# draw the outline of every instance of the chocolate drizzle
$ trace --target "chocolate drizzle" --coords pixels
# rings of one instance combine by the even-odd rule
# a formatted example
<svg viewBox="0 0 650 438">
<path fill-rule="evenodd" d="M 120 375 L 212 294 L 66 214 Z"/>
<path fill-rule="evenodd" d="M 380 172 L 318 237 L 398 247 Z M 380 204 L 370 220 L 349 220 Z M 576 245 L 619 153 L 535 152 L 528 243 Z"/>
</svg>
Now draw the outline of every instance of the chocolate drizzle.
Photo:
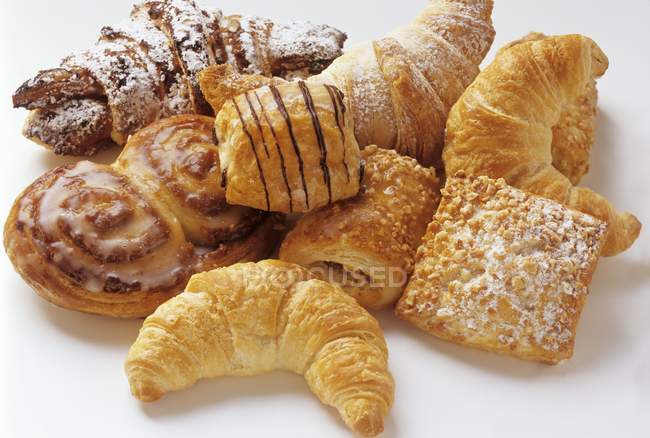
<svg viewBox="0 0 650 438">
<path fill-rule="evenodd" d="M 324 85 L 331 99 L 335 113 L 335 118 L 337 126 L 341 135 L 343 154 L 343 162 L 346 172 L 347 183 L 350 183 L 350 173 L 347 161 L 347 154 L 345 142 L 346 137 L 343 128 L 343 123 L 340 116 L 344 116 L 346 109 L 342 97 L 342 93 L 337 88 L 330 85 Z"/>
<path fill-rule="evenodd" d="M 253 104 L 250 99 L 248 92 L 244 94 L 245 97 L 251 112 L 251 114 L 256 124 L 256 126 L 260 134 L 262 141 L 263 145 L 267 158 L 270 158 L 270 156 L 267 144 L 259 117 L 254 108 Z"/>
<path fill-rule="evenodd" d="M 280 158 L 281 165 L 281 169 L 284 181 L 289 199 L 289 204 L 290 212 L 293 213 L 294 212 L 292 191 L 289 183 L 284 155 L 280 147 L 278 138 L 274 128 L 257 92 L 255 91 L 253 92 L 260 107 L 261 111 L 270 130 L 273 136 L 278 154 Z"/>
<path fill-rule="evenodd" d="M 328 204 L 332 204 L 332 197 L 331 178 L 329 168 L 327 162 L 327 155 L 328 153 L 327 148 L 319 118 L 314 105 L 313 98 L 305 82 L 299 80 L 298 85 L 302 93 L 305 104 L 310 115 L 321 153 L 320 165 L 323 173 L 324 182 L 327 186 L 328 190 Z"/>
<path fill-rule="evenodd" d="M 262 182 L 265 194 L 266 208 L 267 211 L 270 211 L 270 202 L 268 189 L 266 181 L 264 174 L 255 145 L 254 140 L 246 125 L 246 123 L 244 119 L 240 109 L 235 99 L 231 99 L 231 103 L 232 102 L 237 112 L 239 117 L 242 124 L 242 128 L 244 132 L 247 136 L 249 140 L 256 162 L 260 178 Z"/>
<path fill-rule="evenodd" d="M 275 99 L 278 109 L 285 121 L 287 125 L 294 150 L 298 160 L 299 170 L 301 177 L 302 185 L 305 195 L 305 200 L 307 209 L 310 209 L 309 194 L 304 173 L 304 162 L 303 162 L 299 146 L 296 140 L 291 120 L 279 90 L 276 86 L 270 85 L 269 87 Z"/>
<path fill-rule="evenodd" d="M 227 188 L 227 184 L 228 176 L 227 169 L 224 169 L 222 172 L 221 182 L 220 187 L 221 185 L 221 188 L 225 189 Z"/>
<path fill-rule="evenodd" d="M 214 60 L 216 64 L 223 64 L 228 62 L 228 55 L 222 33 L 222 30 L 219 22 L 222 14 L 217 14 L 217 15 L 212 23 L 212 31 L 208 38 L 208 43 L 209 49 L 212 53 Z"/>
</svg>

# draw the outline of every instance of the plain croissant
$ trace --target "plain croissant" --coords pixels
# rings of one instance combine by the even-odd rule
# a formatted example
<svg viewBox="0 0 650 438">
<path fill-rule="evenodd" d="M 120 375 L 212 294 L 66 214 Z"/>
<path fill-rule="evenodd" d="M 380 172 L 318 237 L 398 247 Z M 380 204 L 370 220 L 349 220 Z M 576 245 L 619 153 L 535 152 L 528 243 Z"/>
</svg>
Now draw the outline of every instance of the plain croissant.
<svg viewBox="0 0 650 438">
<path fill-rule="evenodd" d="M 224 376 L 251 376 L 278 369 L 291 371 L 304 376 L 312 390 L 324 404 L 334 406 L 348 426 L 362 436 L 375 436 L 383 430 L 383 418 L 388 412 L 393 400 L 394 382 L 387 368 L 387 349 L 382 332 L 376 320 L 338 287 L 315 279 L 309 271 L 299 266 L 277 261 L 264 261 L 257 264 L 241 264 L 194 276 L 183 293 L 164 304 L 145 321 L 137 340 L 130 350 L 125 367 L 133 395 L 143 401 L 155 401 L 168 392 L 187 388 L 200 379 Z"/>
<path fill-rule="evenodd" d="M 376 145 L 385 149 L 395 149 L 401 154 L 410 156 L 427 166 L 439 163 L 444 139 L 445 124 L 449 110 L 479 72 L 479 65 L 490 48 L 495 34 L 491 20 L 493 0 L 432 0 L 413 23 L 394 31 L 384 38 L 357 46 L 338 58 L 319 75 L 310 78 L 307 82 L 334 85 L 345 95 L 345 107 L 352 113 L 355 127 L 355 135 L 360 146 Z M 223 69 L 213 67 L 202 73 L 201 88 L 217 113 L 227 98 L 217 95 L 224 92 L 231 96 L 268 84 L 270 80 L 258 77 L 236 80 L 225 86 L 221 75 L 232 76 Z"/>
<path fill-rule="evenodd" d="M 607 57 L 593 41 L 580 35 L 568 35 L 540 39 L 519 43 L 500 52 L 492 64 L 479 75 L 451 111 L 447 125 L 447 135 L 443 158 L 447 175 L 453 175 L 460 171 L 470 174 L 504 178 L 510 185 L 554 200 L 607 222 L 609 226 L 607 238 L 602 255 L 613 256 L 629 248 L 639 235 L 641 226 L 637 218 L 628 213 L 620 213 L 602 196 L 586 188 L 574 187 L 572 181 L 578 181 L 586 170 L 584 162 L 589 148 L 576 151 L 566 137 L 575 132 L 588 136 L 595 108 L 595 96 L 594 79 L 603 75 L 608 66 Z M 585 126 L 586 130 L 570 129 L 570 125 Z"/>
</svg>

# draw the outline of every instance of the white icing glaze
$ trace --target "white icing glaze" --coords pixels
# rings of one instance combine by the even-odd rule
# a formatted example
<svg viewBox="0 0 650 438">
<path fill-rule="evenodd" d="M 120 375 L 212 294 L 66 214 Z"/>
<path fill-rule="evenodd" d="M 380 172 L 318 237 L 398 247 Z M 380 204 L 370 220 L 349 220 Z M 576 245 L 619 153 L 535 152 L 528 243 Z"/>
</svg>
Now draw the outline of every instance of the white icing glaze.
<svg viewBox="0 0 650 438">
<path fill-rule="evenodd" d="M 183 258 L 189 258 L 183 235 L 174 223 L 163 223 L 148 202 L 130 189 L 128 180 L 90 162 L 81 162 L 59 176 L 37 199 L 31 195 L 22 200 L 19 218 L 28 228 L 38 227 L 45 235 L 44 240 L 36 239 L 37 245 L 51 257 L 51 261 L 68 273 L 77 272 L 82 274 L 82 285 L 87 291 L 98 292 L 104 290 L 108 282 L 115 279 L 138 290 L 147 291 L 173 287 L 192 264 Z M 96 215 L 106 215 L 108 222 L 104 226 Z"/>
</svg>

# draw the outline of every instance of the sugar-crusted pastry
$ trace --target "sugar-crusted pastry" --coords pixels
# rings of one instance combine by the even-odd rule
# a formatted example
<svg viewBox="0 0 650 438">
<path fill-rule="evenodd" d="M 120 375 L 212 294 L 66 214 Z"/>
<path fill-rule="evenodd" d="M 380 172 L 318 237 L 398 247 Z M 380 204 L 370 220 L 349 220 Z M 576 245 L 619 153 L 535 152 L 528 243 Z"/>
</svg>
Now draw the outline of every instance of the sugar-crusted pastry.
<svg viewBox="0 0 650 438">
<path fill-rule="evenodd" d="M 602 196 L 588 189 L 574 186 L 571 181 L 578 181 L 586 170 L 583 142 L 575 142 L 563 136 L 589 136 L 589 126 L 593 121 L 593 105 L 595 101 L 594 79 L 603 75 L 608 66 L 607 57 L 591 39 L 578 35 L 566 35 L 519 43 L 501 52 L 490 66 L 481 73 L 453 108 L 448 121 L 446 144 L 443 157 L 447 174 L 452 175 L 463 170 L 469 174 L 502 177 L 511 185 L 554 200 L 605 221 L 609 224 L 607 241 L 603 248 L 603 256 L 614 256 L 630 247 L 639 235 L 641 225 L 634 215 L 619 212 Z M 584 120 L 584 127 L 576 131 L 571 125 L 581 125 Z"/>
<path fill-rule="evenodd" d="M 361 146 L 374 145 L 387 149 L 394 149 L 403 154 L 413 157 L 426 166 L 439 163 L 443 144 L 445 124 L 449 110 L 478 73 L 480 64 L 492 44 L 494 33 L 491 20 L 493 0 L 432 0 L 414 22 L 391 33 L 387 37 L 355 47 L 337 59 L 319 75 L 309 78 L 308 84 L 332 84 L 343 92 L 345 106 L 353 119 L 356 138 Z M 200 85 L 205 92 L 217 85 L 207 75 Z M 240 93 L 250 90 L 255 82 L 239 81 Z M 219 111 L 220 105 L 214 106 L 215 112 Z M 296 91 L 296 99 L 301 95 Z"/>
<path fill-rule="evenodd" d="M 385 308 L 394 304 L 401 294 L 412 271 L 416 251 L 439 202 L 439 189 L 434 170 L 420 166 L 414 159 L 400 155 L 394 151 L 370 146 L 361 153 L 365 164 L 365 172 L 360 194 L 356 197 L 310 213 L 301 218 L 282 244 L 280 252 L 280 259 L 308 267 L 321 279 L 335 283 L 365 307 L 375 309 Z"/>
<path fill-rule="evenodd" d="M 140 317 L 149 315 L 158 305 L 181 291 L 192 274 L 241 261 L 258 260 L 269 254 L 280 237 L 274 227 L 274 219 L 259 211 L 226 205 L 220 182 L 221 175 L 217 148 L 212 142 L 213 118 L 187 115 L 163 120 L 131 137 L 122 155 L 112 166 L 83 162 L 57 168 L 45 174 L 24 191 L 16 201 L 6 222 L 4 236 L 5 249 L 16 269 L 38 294 L 52 303 L 74 310 L 120 317 Z"/>
<path fill-rule="evenodd" d="M 393 401 L 394 382 L 387 368 L 387 347 L 378 322 L 351 298 L 335 286 L 315 279 L 309 271 L 296 265 L 275 261 L 264 261 L 257 264 L 240 264 L 193 276 L 184 293 L 163 304 L 145 321 L 138 338 L 129 352 L 125 367 L 133 395 L 143 401 L 155 401 L 169 392 L 187 388 L 200 379 L 224 376 L 251 376 L 278 369 L 290 371 L 304 376 L 311 389 L 323 403 L 335 407 L 347 425 L 361 436 L 375 436 L 383 430 L 383 421 Z"/>
<path fill-rule="evenodd" d="M 212 114 L 200 91 L 197 74 L 207 66 L 227 63 L 240 72 L 270 76 L 303 77 L 320 72 L 340 54 L 346 35 L 330 27 L 298 22 L 282 25 L 263 18 L 234 15 L 225 17 L 220 11 L 205 11 L 192 0 L 151 0 L 136 4 L 129 19 L 119 25 L 103 27 L 97 44 L 90 49 L 65 58 L 60 68 L 43 71 L 22 85 L 14 94 L 14 106 L 32 110 L 24 129 L 25 136 L 61 154 L 92 155 L 111 139 L 122 146 L 126 143 L 128 136 L 159 118 L 186 113 Z"/>
<path fill-rule="evenodd" d="M 606 234 L 606 224 L 590 216 L 567 208 L 551 200 L 535 196 L 508 186 L 503 179 L 493 180 L 483 176 L 478 178 L 453 178 L 448 180 L 439 209 L 429 227 L 417 256 L 415 271 L 396 310 L 398 316 L 443 339 L 468 346 L 515 356 L 524 359 L 554 364 L 572 357 L 576 329 Z"/>
<path fill-rule="evenodd" d="M 226 189 L 226 199 L 232 204 L 248 206 L 262 210 L 289 213 L 307 212 L 356 195 L 360 185 L 360 151 L 354 136 L 351 120 L 345 106 L 341 92 L 333 86 L 296 81 L 277 85 L 273 84 L 244 93 L 226 102 L 218 113 L 215 128 Z"/>
</svg>

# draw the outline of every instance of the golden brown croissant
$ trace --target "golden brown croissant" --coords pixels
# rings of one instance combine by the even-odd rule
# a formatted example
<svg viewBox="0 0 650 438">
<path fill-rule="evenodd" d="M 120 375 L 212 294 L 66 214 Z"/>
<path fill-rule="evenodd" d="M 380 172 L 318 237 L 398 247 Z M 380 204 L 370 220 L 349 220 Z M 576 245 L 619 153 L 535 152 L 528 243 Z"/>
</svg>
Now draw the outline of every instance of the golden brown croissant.
<svg viewBox="0 0 650 438">
<path fill-rule="evenodd" d="M 360 184 L 360 152 L 352 128 L 352 123 L 339 90 L 332 86 L 297 81 L 277 85 L 273 84 L 245 93 L 226 102 L 218 113 L 215 128 L 226 187 L 226 198 L 230 204 L 244 205 L 262 210 L 289 213 L 307 212 L 356 195 Z"/>
<path fill-rule="evenodd" d="M 226 205 L 220 182 L 221 175 L 217 147 L 212 142 L 213 118 L 187 115 L 162 120 L 132 136 L 123 153 L 112 166 L 83 162 L 57 168 L 45 174 L 24 191 L 14 204 L 6 223 L 4 236 L 5 248 L 16 269 L 38 294 L 54 304 L 75 310 L 120 317 L 140 317 L 149 315 L 158 305 L 182 291 L 191 274 L 241 261 L 258 260 L 268 255 L 280 237 L 274 227 L 274 219 L 259 211 Z"/>
<path fill-rule="evenodd" d="M 361 146 L 376 145 L 382 148 L 392 149 L 415 158 L 426 166 L 439 162 L 448 111 L 479 72 L 479 65 L 490 48 L 494 35 L 491 19 L 493 0 L 431 0 L 426 8 L 414 22 L 393 32 L 383 39 L 361 45 L 347 52 L 320 74 L 309 79 L 308 84 L 322 83 L 336 86 L 343 92 L 345 107 L 352 115 L 356 138 Z M 200 84 L 204 92 L 218 86 L 208 74 Z M 252 89 L 257 81 L 242 81 L 236 84 L 241 87 L 238 94 Z M 213 108 L 218 113 L 221 102 Z"/>
<path fill-rule="evenodd" d="M 586 169 L 582 163 L 584 157 L 573 158 L 566 153 L 572 141 L 561 138 L 555 139 L 554 135 L 570 134 L 568 118 L 586 117 L 588 125 L 593 117 L 589 104 L 583 108 L 585 96 L 593 95 L 594 79 L 603 75 L 609 65 L 606 56 L 592 40 L 577 34 L 549 38 L 517 44 L 500 53 L 492 64 L 481 73 L 452 110 L 447 125 L 447 138 L 443 158 L 448 176 L 464 169 L 468 174 L 502 177 L 511 185 L 554 200 L 603 220 L 609 224 L 607 240 L 602 255 L 613 256 L 629 248 L 639 235 L 641 224 L 632 214 L 617 212 L 606 199 L 590 190 L 572 185 L 571 179 L 578 180 Z M 559 160 L 553 156 L 553 152 L 561 154 Z M 560 122 L 559 129 L 553 129 Z M 571 168 L 567 171 L 567 162 Z"/>
<path fill-rule="evenodd" d="M 280 252 L 280 259 L 308 267 L 321 279 L 340 285 L 344 291 L 354 297 L 364 307 L 378 309 L 389 307 L 399 298 L 413 269 L 415 253 L 439 202 L 439 189 L 434 170 L 420 166 L 415 159 L 399 155 L 396 151 L 380 149 L 371 145 L 362 152 L 362 157 L 366 164 L 362 189 L 357 197 L 310 213 L 301 218 L 282 244 Z"/>
<path fill-rule="evenodd" d="M 260 17 L 224 16 L 219 10 L 209 12 L 201 8 L 192 0 L 151 0 L 137 4 L 127 21 L 115 27 L 103 27 L 99 40 L 92 49 L 64 58 L 60 68 L 44 71 L 22 85 L 13 96 L 14 105 L 32 110 L 24 129 L 25 136 L 61 154 L 92 155 L 111 139 L 121 145 L 125 144 L 129 135 L 160 118 L 187 113 L 212 114 L 198 87 L 197 74 L 207 66 L 228 63 L 242 73 L 299 77 L 320 72 L 339 55 L 346 36 L 334 28 L 297 22 L 282 26 Z"/>
<path fill-rule="evenodd" d="M 443 199 L 418 252 L 415 271 L 395 311 L 399 317 L 440 338 L 464 345 L 546 363 L 555 364 L 572 356 L 578 322 L 588 294 L 588 286 L 597 265 L 607 226 L 595 218 L 567 208 L 553 201 L 532 195 L 508 186 L 503 179 L 496 181 L 483 176 L 478 178 L 450 178 L 443 192 Z"/>
<path fill-rule="evenodd" d="M 193 276 L 184 293 L 163 304 L 145 321 L 138 338 L 129 352 L 125 367 L 133 395 L 143 401 L 155 401 L 168 392 L 187 388 L 200 379 L 224 376 L 251 376 L 279 369 L 304 375 L 311 389 L 323 403 L 335 407 L 348 426 L 362 436 L 375 436 L 383 430 L 383 417 L 387 415 L 393 399 L 394 382 L 387 368 L 387 347 L 378 322 L 352 299 L 335 286 L 315 279 L 309 271 L 296 265 L 275 261 L 264 261 L 257 264 L 240 264 Z"/>
<path fill-rule="evenodd" d="M 597 117 L 598 92 L 596 86 L 596 78 L 593 78 L 580 96 L 576 97 L 572 102 L 568 102 L 563 109 L 558 122 L 553 128 L 552 152 L 553 166 L 570 180 L 576 186 L 589 171 L 589 157 L 595 138 L 596 121 Z M 548 37 L 542 33 L 532 32 L 525 37 L 510 43 L 500 49 L 499 54 L 520 43 L 544 39 Z"/>
</svg>

